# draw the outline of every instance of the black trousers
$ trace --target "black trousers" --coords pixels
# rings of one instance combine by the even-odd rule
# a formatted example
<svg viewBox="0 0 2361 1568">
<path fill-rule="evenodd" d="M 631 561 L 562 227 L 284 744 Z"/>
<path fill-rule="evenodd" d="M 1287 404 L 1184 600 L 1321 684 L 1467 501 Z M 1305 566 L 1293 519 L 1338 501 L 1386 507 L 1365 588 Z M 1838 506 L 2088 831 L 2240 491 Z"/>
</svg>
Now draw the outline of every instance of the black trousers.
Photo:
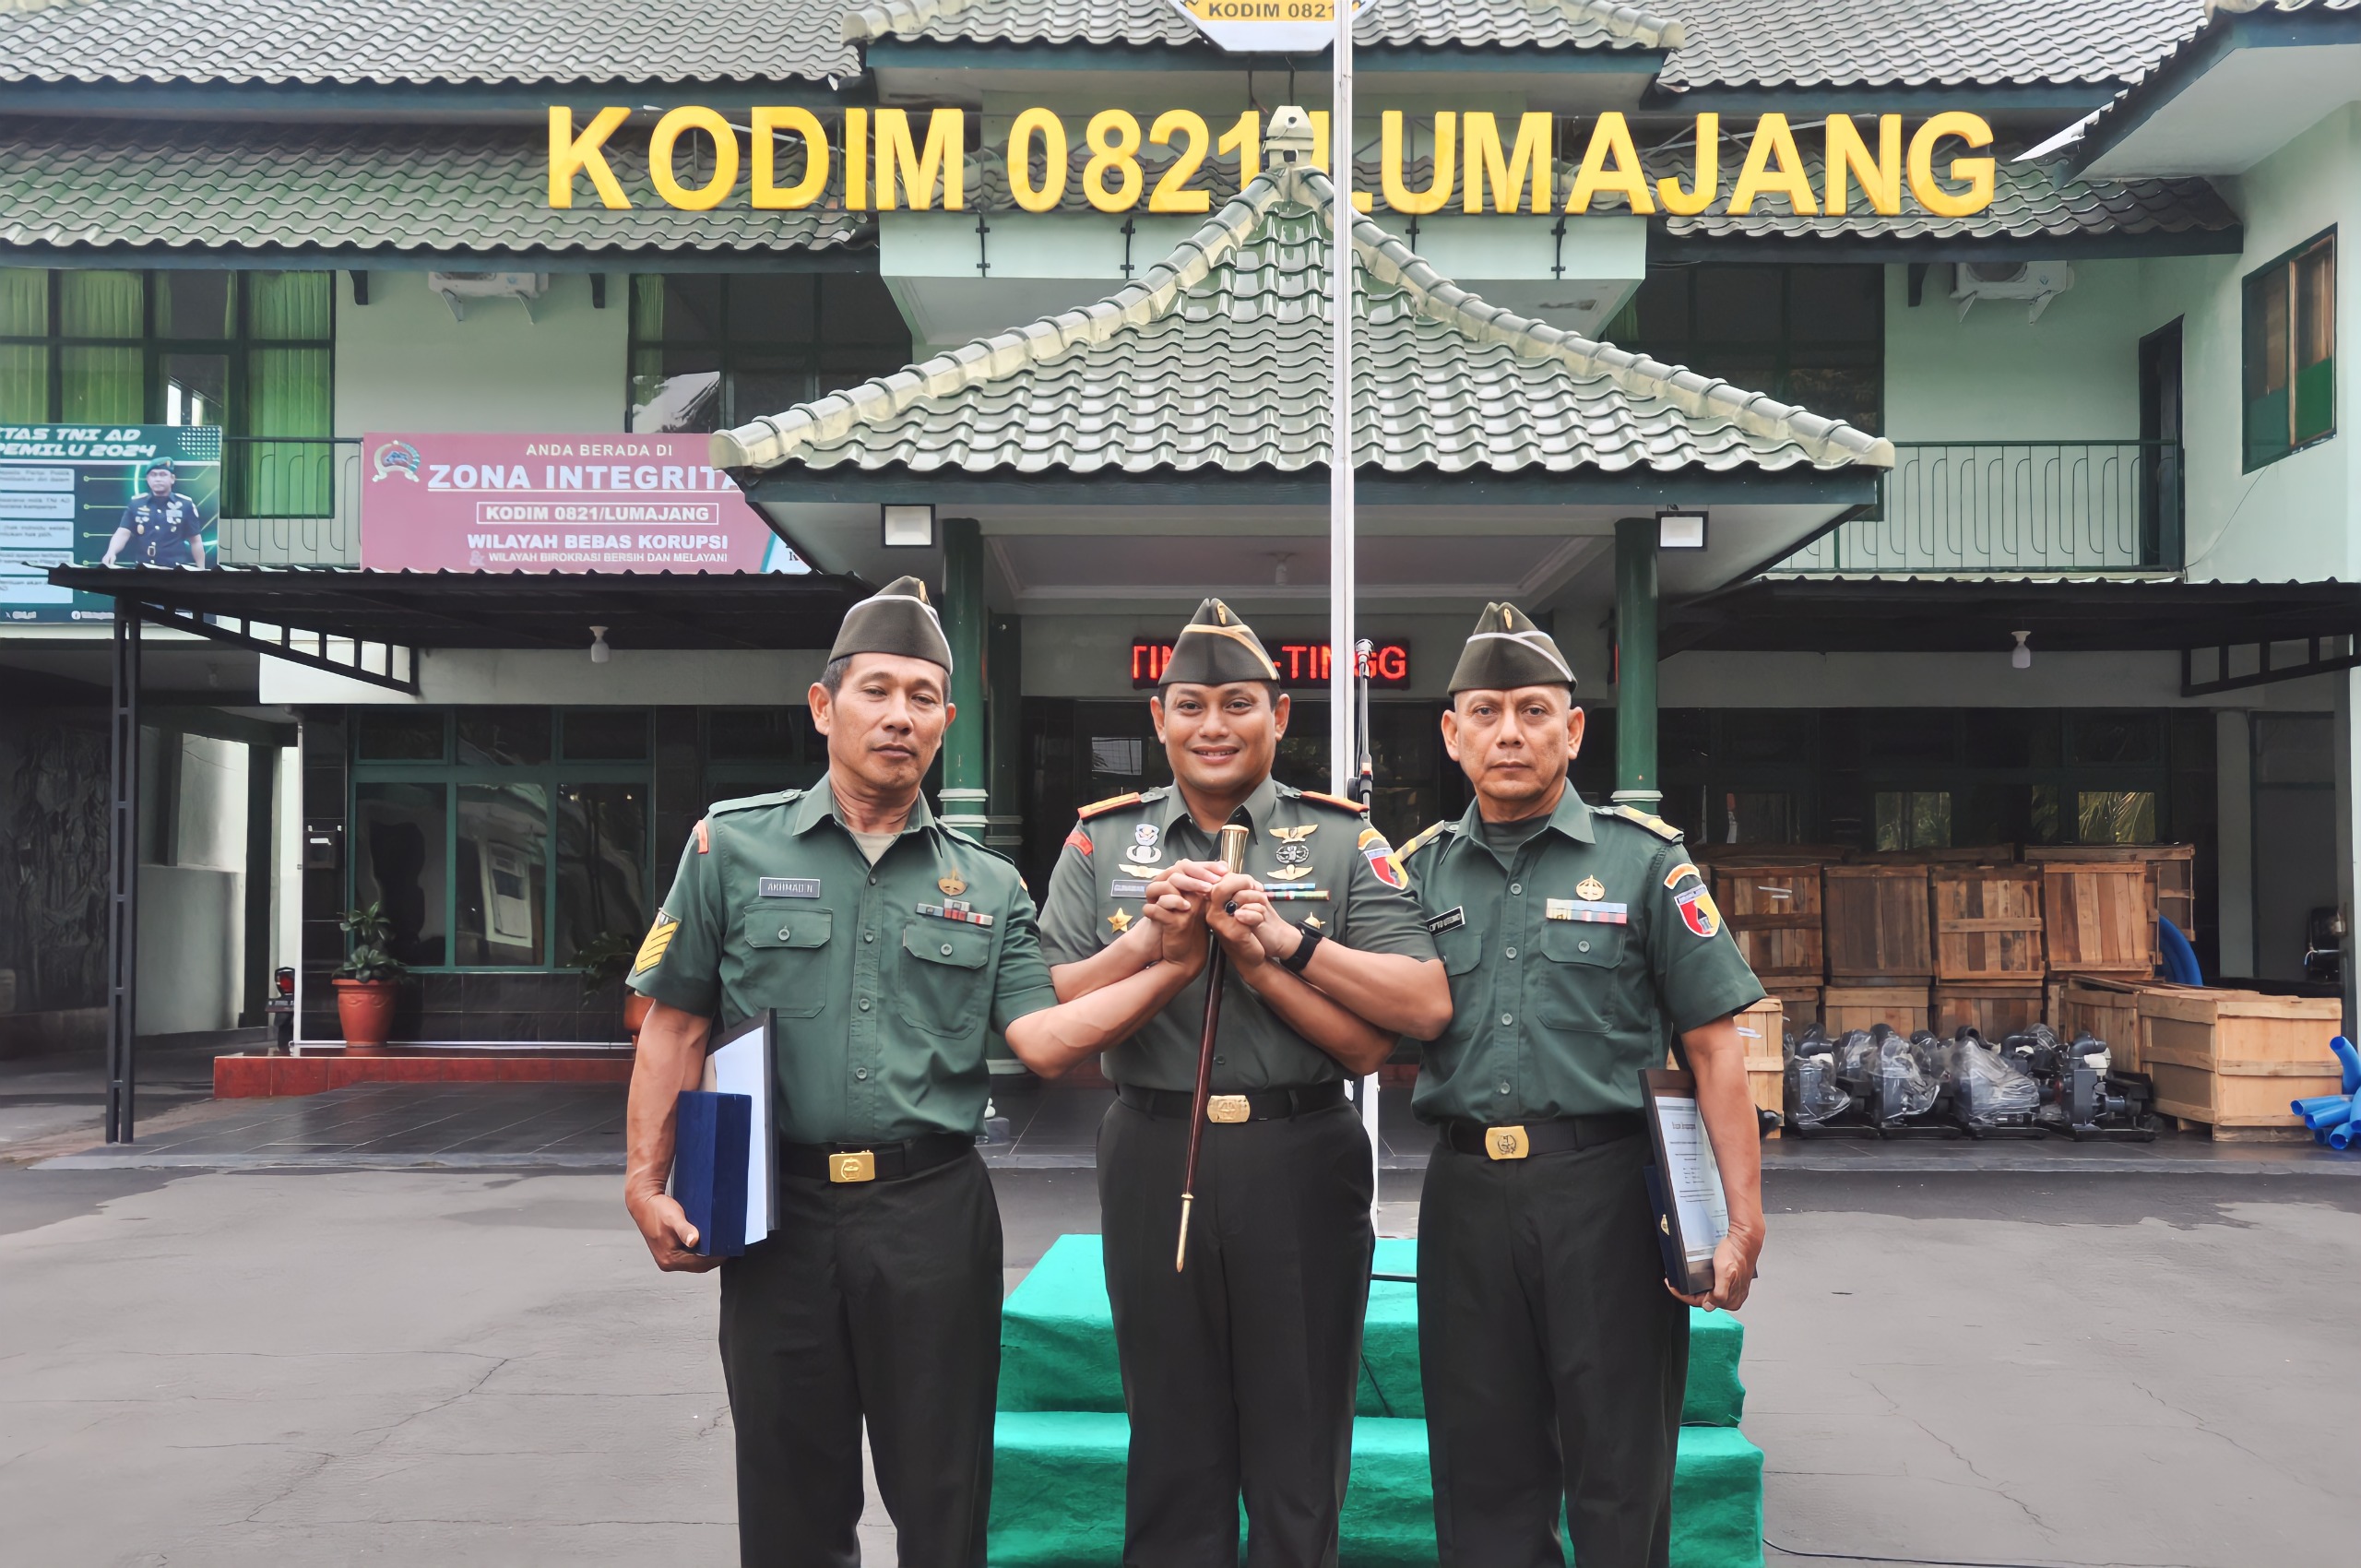
<svg viewBox="0 0 2361 1568">
<path fill-rule="evenodd" d="M 1673 1468 L 1688 1360 L 1688 1309 L 1667 1292 L 1643 1179 L 1648 1140 L 1634 1136 L 1584 1149 L 1502 1162 L 1438 1146 L 1425 1178 L 1418 1228 L 1418 1326 L 1438 1534 L 1442 1568 L 1563 1568 L 1567 1557 L 1557 1529 L 1562 1503 L 1579 1568 L 1665 1568 L 1668 1552 Z"/>
<path fill-rule="evenodd" d="M 902 1568 L 983 1568 L 991 1493 L 992 1430 L 999 1366 L 1003 1236 L 993 1189 L 982 1160 L 971 1155 L 901 1182 L 848 1184 L 782 1176 L 775 1234 L 722 1267 L 720 1348 L 735 1430 L 741 1553 L 742 1568 L 854 1568 L 860 1560 L 855 1529 L 864 1506 L 860 1437 L 865 1416 L 880 1492 L 896 1527 Z"/>
<path fill-rule="evenodd" d="M 1372 1249 L 1370 1145 L 1350 1105 L 1290 1119 L 1206 1127 L 1185 1274 L 1173 1271 L 1188 1128 L 1185 1118 L 1156 1119 L 1118 1101 L 1103 1119 L 1097 1150 L 1107 1274 L 1131 1428 L 1123 1562 L 1127 1568 L 1237 1568 L 1240 1497 L 1247 1512 L 1249 1568 L 1329 1568 L 1337 1562 L 1339 1514 L 1349 1473 L 1352 1418 Z"/>
</svg>

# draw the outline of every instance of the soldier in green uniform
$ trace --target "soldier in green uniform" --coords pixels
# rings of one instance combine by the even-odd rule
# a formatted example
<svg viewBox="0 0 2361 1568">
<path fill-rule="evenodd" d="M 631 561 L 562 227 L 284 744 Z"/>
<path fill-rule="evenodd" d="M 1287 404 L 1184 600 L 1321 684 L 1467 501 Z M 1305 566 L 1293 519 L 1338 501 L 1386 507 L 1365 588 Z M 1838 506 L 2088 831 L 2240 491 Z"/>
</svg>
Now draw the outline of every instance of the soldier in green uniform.
<svg viewBox="0 0 2361 1568">
<path fill-rule="evenodd" d="M 1764 994 L 1727 933 L 1677 829 L 1636 809 L 1587 807 L 1567 779 L 1584 729 L 1572 670 L 1552 640 L 1511 605 L 1489 605 L 1452 676 L 1442 736 L 1477 795 L 1464 817 L 1422 830 L 1404 856 L 1450 977 L 1454 1017 L 1424 1056 L 1413 1111 L 1441 1131 L 1421 1196 L 1418 1256 L 1420 1347 L 1441 1560 L 1446 1568 L 1562 1568 L 1561 1505 L 1581 1568 L 1665 1568 L 1675 1450 L 1686 1376 L 1689 1305 L 1734 1309 L 1745 1301 L 1762 1239 L 1758 1134 L 1734 1015 Z M 1686 1055 L 1726 1193 L 1732 1229 L 1714 1256 L 1715 1287 L 1704 1297 L 1675 1297 L 1666 1281 L 1643 1171 L 1651 1156 L 1640 1115 L 1642 1070 L 1664 1065 L 1668 1045 Z"/>
<path fill-rule="evenodd" d="M 1449 1016 L 1448 989 L 1391 848 L 1353 802 L 1278 785 L 1270 771 L 1290 706 L 1259 638 L 1217 600 L 1206 600 L 1179 636 L 1151 710 L 1177 783 L 1088 806 L 1066 840 L 1043 909 L 1042 940 L 1061 996 L 1089 994 L 1188 943 L 1204 921 L 1230 956 L 1185 1272 L 1175 1277 L 1180 1202 L 1202 1034 L 1204 982 L 1194 981 L 1103 1062 L 1119 1093 L 1100 1127 L 1097 1158 L 1106 1270 L 1131 1429 L 1123 1562 L 1135 1568 L 1237 1568 L 1241 1493 L 1251 1568 L 1316 1568 L 1335 1563 L 1372 1244 L 1370 1144 L 1345 1093 L 1347 1076 L 1374 1070 L 1400 1033 L 1430 1039 Z M 1226 876 L 1216 857 L 1219 827 L 1237 819 L 1252 829 L 1243 875 Z M 1189 929 L 1145 925 L 1142 913 L 1187 914 Z"/>
<path fill-rule="evenodd" d="M 980 1568 L 984 1562 L 1003 1287 L 1001 1227 L 991 1185 L 975 1149 L 988 1097 L 987 1023 L 1033 1067 L 1051 1074 L 1129 1034 L 1173 997 L 1203 963 L 1155 963 L 1077 1003 L 1059 1006 L 1036 932 L 1033 905 L 1013 864 L 935 822 L 919 790 L 949 721 L 949 649 L 921 583 L 904 577 L 850 611 L 809 702 L 830 758 L 823 785 L 714 804 L 696 828 L 629 981 L 655 1003 L 643 1028 L 630 1092 L 626 1204 L 661 1269 L 712 1267 L 665 1185 L 672 1158 L 676 1094 L 699 1083 L 709 1024 L 777 1012 L 777 1206 L 774 1234 L 722 1265 L 720 1347 L 735 1430 L 742 1562 L 851 1568 L 863 1498 L 861 1437 L 865 1419 L 880 1488 L 908 1568 Z"/>
</svg>

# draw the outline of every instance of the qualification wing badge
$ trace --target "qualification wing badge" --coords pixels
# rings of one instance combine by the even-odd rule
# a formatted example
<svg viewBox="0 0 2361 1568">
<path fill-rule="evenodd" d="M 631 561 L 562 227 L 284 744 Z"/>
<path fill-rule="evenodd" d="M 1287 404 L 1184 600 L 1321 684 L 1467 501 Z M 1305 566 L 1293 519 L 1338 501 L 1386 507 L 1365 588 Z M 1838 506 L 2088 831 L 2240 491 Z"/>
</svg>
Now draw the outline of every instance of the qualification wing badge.
<svg viewBox="0 0 2361 1568">
<path fill-rule="evenodd" d="M 1272 873 L 1275 880 L 1294 881 L 1311 875 L 1313 872 L 1312 856 L 1306 839 L 1318 828 L 1319 823 L 1308 823 L 1293 828 L 1275 827 L 1270 833 L 1277 842 L 1275 856 L 1279 867 Z"/>
</svg>

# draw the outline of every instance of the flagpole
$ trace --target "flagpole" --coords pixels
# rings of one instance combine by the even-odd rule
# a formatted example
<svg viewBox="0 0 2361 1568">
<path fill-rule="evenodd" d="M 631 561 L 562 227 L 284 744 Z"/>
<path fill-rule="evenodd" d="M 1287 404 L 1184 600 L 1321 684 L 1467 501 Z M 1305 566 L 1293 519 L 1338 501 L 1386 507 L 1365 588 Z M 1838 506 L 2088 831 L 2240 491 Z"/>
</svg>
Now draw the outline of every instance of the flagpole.
<svg viewBox="0 0 2361 1568">
<path fill-rule="evenodd" d="M 1347 796 L 1356 792 L 1360 748 L 1356 731 L 1357 570 L 1354 519 L 1355 448 L 1352 398 L 1354 249 L 1352 30 L 1355 0 L 1332 0 L 1335 16 L 1329 170 L 1335 201 L 1332 224 L 1332 417 L 1331 440 L 1329 743 L 1332 793 Z M 1371 1146 L 1373 1190 L 1378 1168 L 1378 1075 L 1371 1073 L 1361 1081 L 1361 1111 Z"/>
</svg>

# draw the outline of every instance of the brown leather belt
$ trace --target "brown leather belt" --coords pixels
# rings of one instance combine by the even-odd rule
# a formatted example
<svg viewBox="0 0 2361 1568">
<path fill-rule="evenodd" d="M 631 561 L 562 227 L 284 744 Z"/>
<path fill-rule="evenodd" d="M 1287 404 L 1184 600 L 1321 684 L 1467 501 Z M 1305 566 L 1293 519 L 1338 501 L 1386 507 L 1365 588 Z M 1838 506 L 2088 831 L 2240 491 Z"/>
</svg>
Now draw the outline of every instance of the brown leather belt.
<svg viewBox="0 0 2361 1568">
<path fill-rule="evenodd" d="M 1578 1150 L 1638 1135 L 1645 1126 L 1639 1112 L 1634 1111 L 1570 1117 L 1518 1125 L 1491 1125 L 1462 1121 L 1446 1122 L 1441 1128 L 1442 1142 L 1459 1153 L 1485 1156 L 1495 1161 L 1525 1158 L 1532 1155 Z"/>
<path fill-rule="evenodd" d="M 959 1134 L 937 1133 L 901 1142 L 866 1146 L 780 1144 L 778 1167 L 783 1175 L 842 1184 L 901 1181 L 945 1164 L 975 1150 L 975 1138 Z"/>
<path fill-rule="evenodd" d="M 1346 1102 L 1346 1087 L 1340 1080 L 1299 1087 L 1250 1091 L 1235 1094 L 1216 1094 L 1208 1100 L 1207 1120 L 1217 1124 L 1287 1119 L 1334 1108 Z M 1154 1117 L 1187 1121 L 1192 1107 L 1192 1093 L 1121 1086 L 1117 1094 L 1124 1105 Z"/>
</svg>

